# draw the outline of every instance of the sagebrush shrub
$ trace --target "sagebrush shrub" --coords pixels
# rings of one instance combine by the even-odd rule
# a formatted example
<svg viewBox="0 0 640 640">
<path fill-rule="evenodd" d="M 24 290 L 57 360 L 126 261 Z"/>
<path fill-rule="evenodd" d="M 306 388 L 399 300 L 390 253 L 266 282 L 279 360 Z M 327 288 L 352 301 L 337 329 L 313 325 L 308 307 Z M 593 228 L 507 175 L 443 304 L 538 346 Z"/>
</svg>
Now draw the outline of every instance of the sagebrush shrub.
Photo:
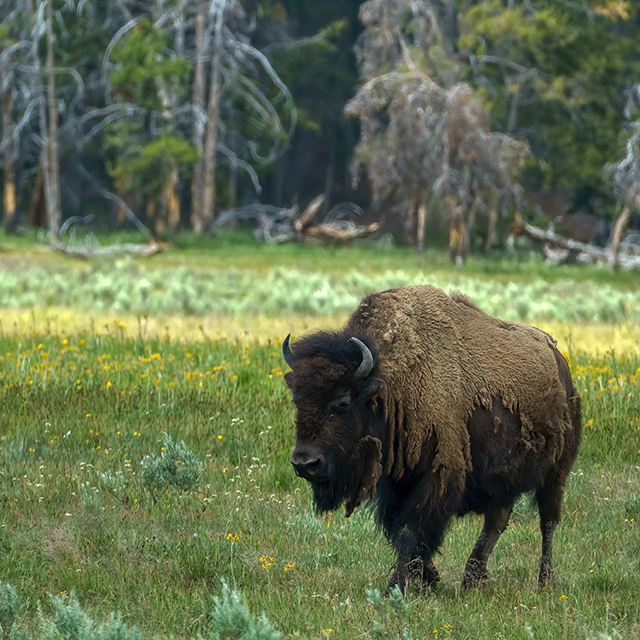
<svg viewBox="0 0 640 640">
<path fill-rule="evenodd" d="M 200 481 L 202 469 L 202 463 L 193 452 L 188 449 L 184 441 L 176 442 L 166 433 L 162 441 L 161 453 L 159 458 L 147 455 L 143 459 L 141 465 L 141 476 L 143 482 L 151 492 L 172 488 L 185 492 L 192 490 L 197 487 Z"/>
</svg>

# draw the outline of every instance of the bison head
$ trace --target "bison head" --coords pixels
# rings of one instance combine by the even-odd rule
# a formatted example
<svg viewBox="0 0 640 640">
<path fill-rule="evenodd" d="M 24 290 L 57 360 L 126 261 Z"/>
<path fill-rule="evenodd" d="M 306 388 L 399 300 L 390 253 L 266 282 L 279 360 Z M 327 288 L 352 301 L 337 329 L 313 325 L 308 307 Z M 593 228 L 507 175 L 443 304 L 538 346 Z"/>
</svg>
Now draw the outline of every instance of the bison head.
<svg viewBox="0 0 640 640">
<path fill-rule="evenodd" d="M 295 354 L 291 349 L 288 335 L 283 344 L 284 359 L 293 370 L 285 375 L 285 381 L 291 389 L 297 410 L 296 427 L 296 445 L 290 460 L 297 475 L 309 481 L 313 489 L 315 506 L 319 512 L 335 509 L 345 502 L 347 516 L 366 497 L 373 494 L 382 470 L 382 457 L 384 430 L 381 426 L 382 419 L 374 399 L 384 386 L 384 382 L 372 375 L 376 368 L 375 349 L 364 344 L 365 337 L 320 333 L 302 339 L 296 343 Z"/>
</svg>

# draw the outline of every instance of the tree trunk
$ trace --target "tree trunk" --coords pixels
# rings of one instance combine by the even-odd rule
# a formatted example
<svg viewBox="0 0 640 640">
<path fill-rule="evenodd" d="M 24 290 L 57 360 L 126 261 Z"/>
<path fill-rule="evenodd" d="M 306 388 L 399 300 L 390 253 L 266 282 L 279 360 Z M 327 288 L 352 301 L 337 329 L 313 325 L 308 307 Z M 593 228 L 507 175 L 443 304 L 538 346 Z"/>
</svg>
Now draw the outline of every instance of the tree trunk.
<svg viewBox="0 0 640 640">
<path fill-rule="evenodd" d="M 508 122 L 506 132 L 507 134 L 511 134 L 515 129 L 517 122 L 518 110 L 519 106 L 520 94 L 521 90 L 519 89 L 514 92 L 511 101 Z M 524 85 L 524 79 L 519 83 Z"/>
<path fill-rule="evenodd" d="M 202 154 L 203 150 L 204 124 L 203 120 L 205 88 L 205 62 L 204 58 L 205 40 L 205 10 L 203 5 L 196 14 L 196 63 L 194 77 L 192 100 L 194 112 L 193 143 L 196 149 Z M 194 165 L 191 192 L 192 196 L 191 211 L 191 226 L 194 231 L 201 234 L 202 228 L 201 214 L 203 205 L 203 161 L 200 160 Z"/>
<path fill-rule="evenodd" d="M 427 211 L 426 205 L 423 203 L 421 203 L 418 209 L 417 216 L 417 224 L 416 245 L 417 251 L 421 256 L 424 252 L 424 246 L 425 234 Z"/>
<path fill-rule="evenodd" d="M 238 172 L 236 167 L 232 165 L 230 168 L 229 183 L 229 201 L 231 207 L 236 207 L 237 203 L 238 179 Z"/>
<path fill-rule="evenodd" d="M 449 50 L 452 52 L 456 51 L 457 47 L 458 33 L 458 29 L 456 5 L 456 0 L 448 0 L 445 7 L 445 20 L 446 26 L 445 30 L 446 38 Z"/>
<path fill-rule="evenodd" d="M 329 206 L 331 199 L 331 192 L 333 187 L 334 173 L 334 167 L 333 160 L 330 161 L 327 167 L 325 176 L 324 195 L 325 199 L 323 209 L 323 215 L 327 214 L 329 210 Z"/>
<path fill-rule="evenodd" d="M 456 199 L 452 196 L 447 196 L 447 202 L 449 209 L 450 221 L 449 250 L 451 259 L 457 264 L 463 263 L 466 256 L 468 244 L 468 235 L 464 217 L 458 209 Z"/>
<path fill-rule="evenodd" d="M 47 165 L 45 173 L 45 186 L 47 198 L 47 219 L 49 231 L 53 239 L 57 240 L 59 236 L 61 214 L 60 207 L 59 162 L 57 136 L 57 122 L 58 116 L 55 95 L 55 74 L 53 52 L 53 17 L 52 0 L 47 3 L 46 27 L 47 42 L 46 74 L 48 78 L 48 103 L 49 121 L 47 147 Z"/>
<path fill-rule="evenodd" d="M 220 55 L 217 49 L 221 42 L 217 36 L 213 44 L 214 51 L 211 66 L 211 78 L 207 111 L 206 134 L 204 144 L 203 188 L 202 207 L 200 214 L 200 227 L 194 230 L 199 233 L 203 231 L 209 231 L 214 218 L 216 193 L 215 188 L 216 152 L 220 111 L 221 83 L 221 64 Z M 220 16 L 217 21 L 222 21 Z"/>
<path fill-rule="evenodd" d="M 402 222 L 403 243 L 407 246 L 417 246 L 417 215 L 418 203 L 412 198 L 408 201 L 405 215 L 404 215 Z"/>
<path fill-rule="evenodd" d="M 619 252 L 622 235 L 629 222 L 631 215 L 631 209 L 625 205 L 615 224 L 610 245 L 609 244 L 608 251 L 609 255 L 608 262 L 610 267 L 617 269 L 619 262 Z"/>
<path fill-rule="evenodd" d="M 154 230 L 155 228 L 156 206 L 155 198 L 155 194 L 150 194 L 145 207 L 145 211 L 147 226 L 151 226 L 152 223 L 154 223 Z"/>
<path fill-rule="evenodd" d="M 498 211 L 496 205 L 495 207 L 492 202 L 489 207 L 488 212 L 487 228 L 484 249 L 485 252 L 489 252 L 493 244 L 496 229 L 498 220 Z"/>
<path fill-rule="evenodd" d="M 167 211 L 167 218 L 170 234 L 174 236 L 177 232 L 180 224 L 181 213 L 180 208 L 180 202 L 177 194 L 178 180 L 179 182 L 177 165 L 174 160 L 168 179 L 166 189 Z"/>
<path fill-rule="evenodd" d="M 12 120 L 13 102 L 13 96 L 8 80 L 8 73 L 5 68 L 0 81 L 0 85 L 4 90 L 2 105 L 3 112 L 2 123 L 2 138 L 4 145 L 3 161 L 4 175 L 3 203 L 4 217 L 4 227 L 7 234 L 15 232 L 17 223 L 16 210 L 17 206 L 16 199 L 16 190 L 14 164 L 15 152 L 15 144 L 13 138 L 13 124 Z"/>
<path fill-rule="evenodd" d="M 47 158 L 46 147 L 42 152 L 37 174 L 34 188 L 32 192 L 32 199 L 26 219 L 28 225 L 38 228 L 44 228 L 46 225 L 46 198 L 45 177 Z"/>
</svg>

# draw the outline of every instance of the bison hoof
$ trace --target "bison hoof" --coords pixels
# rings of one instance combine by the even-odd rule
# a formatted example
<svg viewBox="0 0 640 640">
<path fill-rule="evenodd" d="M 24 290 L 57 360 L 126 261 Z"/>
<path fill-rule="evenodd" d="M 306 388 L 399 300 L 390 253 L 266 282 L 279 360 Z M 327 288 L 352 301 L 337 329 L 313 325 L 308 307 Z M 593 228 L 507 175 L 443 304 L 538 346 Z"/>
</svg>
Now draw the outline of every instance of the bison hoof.
<svg viewBox="0 0 640 640">
<path fill-rule="evenodd" d="M 540 590 L 544 589 L 547 585 L 554 585 L 555 581 L 553 568 L 548 566 L 541 566 L 538 581 L 538 589 Z"/>
<path fill-rule="evenodd" d="M 472 576 L 465 574 L 463 578 L 462 585 L 462 590 L 469 591 L 477 589 L 483 586 L 487 578 L 487 575 L 476 576 Z"/>
<path fill-rule="evenodd" d="M 422 581 L 423 589 L 428 592 L 435 592 L 438 583 L 440 579 L 438 572 L 435 566 L 432 562 L 425 565 L 423 573 L 423 579 Z"/>
<path fill-rule="evenodd" d="M 462 588 L 468 591 L 476 589 L 482 586 L 486 581 L 488 577 L 488 573 L 484 565 L 474 563 L 472 566 L 467 565 L 463 578 L 462 584 Z"/>
<path fill-rule="evenodd" d="M 406 588 L 407 584 L 406 580 L 398 580 L 394 575 L 389 582 L 387 588 L 385 592 L 385 597 L 389 597 L 391 593 L 394 588 L 398 587 L 403 596 L 406 594 Z"/>
</svg>

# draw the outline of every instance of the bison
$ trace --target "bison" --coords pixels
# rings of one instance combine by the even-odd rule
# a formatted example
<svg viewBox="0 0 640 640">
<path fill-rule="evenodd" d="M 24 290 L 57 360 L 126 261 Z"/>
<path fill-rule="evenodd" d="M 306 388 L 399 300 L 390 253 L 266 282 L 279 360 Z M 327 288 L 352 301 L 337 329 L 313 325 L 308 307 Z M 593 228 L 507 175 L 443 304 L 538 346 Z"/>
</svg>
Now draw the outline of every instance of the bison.
<svg viewBox="0 0 640 640">
<path fill-rule="evenodd" d="M 526 492 L 534 492 L 539 510 L 542 545 L 538 582 L 541 588 L 553 579 L 552 536 L 561 516 L 561 503 L 567 477 L 577 454 L 581 435 L 581 399 L 573 385 L 568 365 L 549 335 L 535 328 L 490 317 L 459 292 L 449 295 L 430 285 L 391 289 L 365 297 L 341 331 L 313 333 L 290 344 L 290 335 L 283 342 L 283 357 L 292 370 L 284 376 L 296 407 L 296 446 L 290 459 L 296 474 L 310 482 L 317 512 L 334 510 L 344 503 L 347 518 L 362 501 L 369 502 L 383 531 L 397 552 L 397 561 L 388 588 L 398 585 L 404 593 L 410 579 L 417 579 L 422 587 L 434 589 L 440 578 L 432 560 L 451 518 L 473 512 L 484 515 L 484 526 L 464 569 L 463 588 L 476 588 L 487 578 L 487 558 L 507 525 L 515 498 Z"/>
</svg>

